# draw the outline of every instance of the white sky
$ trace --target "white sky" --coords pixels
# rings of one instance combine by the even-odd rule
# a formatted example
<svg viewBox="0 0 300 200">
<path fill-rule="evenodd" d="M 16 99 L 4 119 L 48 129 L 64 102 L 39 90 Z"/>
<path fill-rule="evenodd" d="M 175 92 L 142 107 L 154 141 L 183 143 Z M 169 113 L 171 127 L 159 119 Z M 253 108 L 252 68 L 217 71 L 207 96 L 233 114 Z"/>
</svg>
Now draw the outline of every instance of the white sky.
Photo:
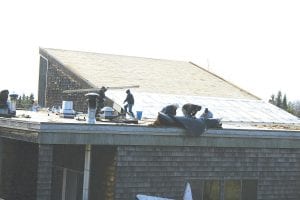
<svg viewBox="0 0 300 200">
<path fill-rule="evenodd" d="M 37 93 L 39 52 L 39 47 L 64 49 L 166 59 L 192 61 L 256 95 L 266 100 L 273 94 L 280 90 L 287 95 L 288 100 L 300 100 L 299 84 L 300 66 L 299 54 L 300 50 L 300 2 L 296 0 L 185 0 L 180 1 L 176 0 L 122 0 L 118 1 L 112 0 L 103 1 L 99 0 L 92 1 L 42 0 L 10 0 L 0 2 L 0 89 L 6 89 L 20 93 Z"/>
</svg>

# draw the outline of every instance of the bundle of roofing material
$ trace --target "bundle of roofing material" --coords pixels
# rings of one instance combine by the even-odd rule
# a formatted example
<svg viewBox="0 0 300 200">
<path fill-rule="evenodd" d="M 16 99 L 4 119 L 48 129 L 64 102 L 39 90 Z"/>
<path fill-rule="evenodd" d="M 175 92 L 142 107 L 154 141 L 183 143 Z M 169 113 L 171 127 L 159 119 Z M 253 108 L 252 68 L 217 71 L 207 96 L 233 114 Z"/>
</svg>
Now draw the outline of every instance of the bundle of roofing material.
<svg viewBox="0 0 300 200">
<path fill-rule="evenodd" d="M 219 119 L 211 118 L 213 119 L 206 119 L 198 118 L 200 119 L 195 118 L 191 118 L 180 116 L 173 116 L 165 114 L 166 113 L 159 112 L 158 114 L 157 121 L 154 123 L 161 125 L 175 126 L 180 127 L 184 127 L 187 131 L 189 134 L 196 135 L 200 135 L 204 133 L 208 128 L 222 128 L 222 125 Z"/>
</svg>

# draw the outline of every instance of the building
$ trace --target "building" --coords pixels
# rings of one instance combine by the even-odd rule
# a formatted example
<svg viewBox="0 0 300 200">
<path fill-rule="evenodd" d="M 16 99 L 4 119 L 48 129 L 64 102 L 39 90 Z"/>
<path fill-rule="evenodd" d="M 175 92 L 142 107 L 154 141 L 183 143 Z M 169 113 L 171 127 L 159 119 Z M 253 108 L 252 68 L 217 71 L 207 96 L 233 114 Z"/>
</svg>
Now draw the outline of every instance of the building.
<svg viewBox="0 0 300 200">
<path fill-rule="evenodd" d="M 40 48 L 39 85 L 38 99 L 41 106 L 46 107 L 61 105 L 62 100 L 71 99 L 74 103 L 75 110 L 83 110 L 87 106 L 83 103 L 85 100 L 83 95 L 74 95 L 68 96 L 62 92 L 65 90 L 76 89 L 108 87 L 121 86 L 127 86 L 136 85 L 141 87 L 137 91 L 142 92 L 179 95 L 189 95 L 211 97 L 236 98 L 239 99 L 258 99 L 257 97 L 230 83 L 202 68 L 192 63 L 188 62 L 154 59 L 114 55 L 53 49 L 48 49 Z"/>
<path fill-rule="evenodd" d="M 39 103 L 47 107 L 61 105 L 62 100 L 74 98 L 74 110 L 86 110 L 83 94 L 64 95 L 62 90 L 107 86 L 139 85 L 139 89 L 132 89 L 138 103 L 134 107 L 143 111 L 143 119 L 137 124 L 130 124 L 106 122 L 96 122 L 96 124 L 88 124 L 84 121 L 61 118 L 54 113 L 40 112 L 25 113 L 17 118 L 0 118 L 0 197 L 6 200 L 15 199 L 63 200 L 78 199 L 114 199 L 118 200 L 135 199 L 137 194 L 142 194 L 177 199 L 182 198 L 185 184 L 190 182 L 194 199 L 247 200 L 280 200 L 285 199 L 296 200 L 300 199 L 300 124 L 299 119 L 243 90 L 215 75 L 191 63 L 186 62 L 151 59 L 51 49 L 40 49 Z M 222 119 L 223 129 L 210 129 L 201 135 L 188 135 L 185 129 L 175 127 L 153 126 L 151 123 L 162 106 L 176 102 L 181 106 L 187 102 L 194 102 L 212 110 L 215 116 Z M 108 90 L 107 95 L 111 101 L 121 105 L 124 97 L 124 90 Z M 28 113 L 32 118 L 26 118 Z"/>
</svg>

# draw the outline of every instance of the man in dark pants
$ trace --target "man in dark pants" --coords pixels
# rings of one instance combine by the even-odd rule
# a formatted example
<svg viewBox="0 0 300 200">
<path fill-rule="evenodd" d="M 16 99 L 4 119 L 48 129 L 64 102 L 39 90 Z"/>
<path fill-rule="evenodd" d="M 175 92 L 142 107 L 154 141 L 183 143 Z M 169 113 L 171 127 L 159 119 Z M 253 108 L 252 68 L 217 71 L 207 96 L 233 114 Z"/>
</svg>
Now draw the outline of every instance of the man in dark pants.
<svg viewBox="0 0 300 200">
<path fill-rule="evenodd" d="M 123 103 L 127 102 L 128 103 L 124 106 L 125 112 L 126 113 L 127 113 L 127 109 L 128 107 L 128 112 L 130 113 L 132 117 L 135 117 L 133 111 L 132 113 L 132 108 L 134 104 L 134 98 L 132 94 L 129 89 L 127 91 L 126 89 L 127 96 Z"/>
</svg>

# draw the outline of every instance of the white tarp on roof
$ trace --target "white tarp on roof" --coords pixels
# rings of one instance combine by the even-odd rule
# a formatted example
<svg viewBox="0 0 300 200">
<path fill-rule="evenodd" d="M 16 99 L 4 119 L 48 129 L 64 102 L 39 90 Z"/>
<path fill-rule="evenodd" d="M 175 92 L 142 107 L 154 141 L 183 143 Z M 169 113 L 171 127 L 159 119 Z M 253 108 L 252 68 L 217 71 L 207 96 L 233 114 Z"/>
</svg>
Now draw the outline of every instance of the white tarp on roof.
<svg viewBox="0 0 300 200">
<path fill-rule="evenodd" d="M 181 108 L 185 103 L 190 103 L 197 104 L 202 106 L 202 110 L 198 112 L 197 116 L 201 115 L 206 107 L 213 112 L 215 118 L 222 118 L 222 122 L 243 122 L 266 123 L 285 123 L 289 124 L 294 123 L 300 123 L 300 120 L 295 116 L 267 102 L 259 100 L 235 99 L 197 96 L 177 95 L 160 94 L 152 93 L 138 92 L 138 89 L 133 89 L 132 93 L 135 99 L 135 104 L 132 111 L 143 111 L 143 118 L 156 118 L 159 111 L 167 105 L 176 103 L 180 106 L 177 111 L 177 115 L 182 115 Z M 125 91 L 113 90 L 108 90 L 105 95 L 117 103 L 122 106 L 126 95 Z"/>
<path fill-rule="evenodd" d="M 174 200 L 172 199 L 165 198 L 159 197 L 151 196 L 138 194 L 139 195 L 136 195 L 137 200 Z"/>
</svg>

